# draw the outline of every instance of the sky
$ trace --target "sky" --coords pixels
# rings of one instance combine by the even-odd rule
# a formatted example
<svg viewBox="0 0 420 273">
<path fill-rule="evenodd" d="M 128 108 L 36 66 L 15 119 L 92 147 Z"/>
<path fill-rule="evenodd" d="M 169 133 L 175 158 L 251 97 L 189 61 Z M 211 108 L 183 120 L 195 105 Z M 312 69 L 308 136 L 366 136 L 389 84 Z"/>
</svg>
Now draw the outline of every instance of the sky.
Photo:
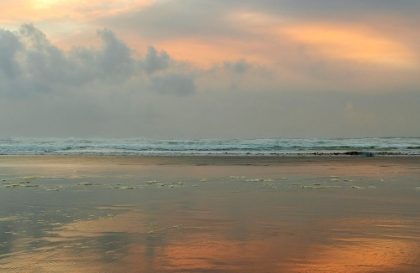
<svg viewBox="0 0 420 273">
<path fill-rule="evenodd" d="M 393 136 L 420 137 L 420 0 L 334 0 L 228 0 L 90 0 L 0 0 L 0 137 L 106 137 L 129 138 L 133 137 L 167 139 L 178 138 L 242 138 L 384 137 Z"/>
</svg>

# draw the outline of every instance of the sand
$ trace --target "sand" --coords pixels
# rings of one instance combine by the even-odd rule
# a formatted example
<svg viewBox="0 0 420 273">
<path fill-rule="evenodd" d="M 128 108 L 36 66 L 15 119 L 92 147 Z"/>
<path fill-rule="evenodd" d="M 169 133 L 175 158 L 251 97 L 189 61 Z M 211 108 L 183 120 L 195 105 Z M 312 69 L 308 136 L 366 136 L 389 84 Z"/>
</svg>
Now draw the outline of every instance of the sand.
<svg viewBox="0 0 420 273">
<path fill-rule="evenodd" d="M 5 272 L 282 272 L 416 272 L 420 266 L 420 157 L 299 157 L 103 157 L 59 156 L 0 156 L 0 271 Z"/>
</svg>

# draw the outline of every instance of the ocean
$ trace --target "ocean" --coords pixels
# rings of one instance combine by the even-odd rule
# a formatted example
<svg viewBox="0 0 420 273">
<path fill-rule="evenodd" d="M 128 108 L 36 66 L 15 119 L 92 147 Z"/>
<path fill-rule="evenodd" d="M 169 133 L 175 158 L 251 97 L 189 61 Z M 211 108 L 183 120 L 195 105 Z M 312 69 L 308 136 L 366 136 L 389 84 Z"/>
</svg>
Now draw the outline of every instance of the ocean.
<svg viewBox="0 0 420 273">
<path fill-rule="evenodd" d="M 117 139 L 105 138 L 6 138 L 0 140 L 0 155 L 89 155 L 146 156 L 356 156 L 385 156 L 389 155 L 406 156 L 420 156 L 420 138 L 332 138 L 290 139 L 282 138 L 260 139 L 195 139 L 173 140 L 157 140 L 138 138 Z"/>
</svg>

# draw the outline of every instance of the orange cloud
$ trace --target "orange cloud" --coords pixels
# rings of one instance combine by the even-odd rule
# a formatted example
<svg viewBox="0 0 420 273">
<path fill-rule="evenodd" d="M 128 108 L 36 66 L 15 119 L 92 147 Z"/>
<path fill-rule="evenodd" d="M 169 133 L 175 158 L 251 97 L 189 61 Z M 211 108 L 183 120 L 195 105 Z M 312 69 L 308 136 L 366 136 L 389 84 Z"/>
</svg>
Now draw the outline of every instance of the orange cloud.
<svg viewBox="0 0 420 273">
<path fill-rule="evenodd" d="M 353 24 L 341 24 L 312 22 L 308 23 L 296 23 L 287 18 L 270 16 L 262 13 L 243 12 L 241 13 L 232 13 L 228 18 L 228 22 L 236 27 L 241 33 L 238 37 L 220 37 L 210 40 L 203 36 L 168 40 L 158 45 L 177 58 L 184 59 L 194 63 L 202 65 L 225 60 L 231 60 L 245 57 L 249 60 L 263 63 L 282 62 L 282 60 L 299 58 L 298 45 L 307 45 L 308 53 L 317 56 L 321 56 L 328 59 L 357 62 L 363 64 L 377 65 L 389 68 L 404 69 L 417 68 L 418 62 L 417 53 L 403 40 L 396 38 L 390 33 L 379 33 L 364 27 Z"/>
<path fill-rule="evenodd" d="M 164 49 L 172 56 L 179 60 L 185 60 L 201 67 L 206 67 L 210 66 L 214 63 L 222 63 L 226 61 L 235 61 L 242 58 L 245 56 L 248 61 L 264 62 L 265 58 L 256 54 L 246 54 L 244 46 L 242 42 L 231 39 L 221 39 L 217 41 L 212 41 L 206 42 L 201 39 L 189 38 L 184 39 L 167 41 L 157 43 L 153 43 L 158 47 Z"/>
<path fill-rule="evenodd" d="M 403 38 L 397 39 L 395 33 L 377 32 L 353 23 L 311 22 L 297 22 L 290 18 L 270 15 L 266 13 L 249 11 L 234 11 L 221 18 L 225 24 L 232 28 L 232 36 L 228 37 L 221 35 L 210 36 L 205 33 L 188 36 L 155 39 L 143 36 L 141 30 L 121 27 L 116 34 L 131 47 L 143 53 L 147 45 L 153 45 L 168 52 L 175 59 L 188 61 L 202 67 L 207 67 L 213 64 L 245 58 L 249 61 L 265 64 L 276 63 L 296 63 L 301 58 L 298 45 L 307 45 L 308 54 L 334 60 L 354 61 L 363 64 L 379 65 L 389 68 L 409 68 L 418 67 L 418 55 Z M 94 44 L 95 29 L 102 28 L 97 19 L 142 9 L 154 4 L 157 0 L 111 0 L 107 1 L 99 0 L 92 0 L 88 2 L 81 0 L 68 1 L 62 0 L 19 0 L 15 1 L 1 1 L 0 6 L 3 15 L 0 19 L 0 24 L 18 24 L 31 22 L 44 31 L 53 42 L 66 50 L 73 45 Z M 412 35 L 403 34 L 408 38 Z M 392 24 L 398 25 L 397 21 Z"/>
<path fill-rule="evenodd" d="M 0 24 L 6 26 L 10 29 L 18 29 L 23 23 L 32 23 L 46 33 L 48 37 L 53 43 L 66 50 L 75 45 L 90 45 L 97 46 L 96 31 L 99 27 L 91 24 L 91 21 L 100 17 L 104 17 L 126 12 L 133 9 L 142 9 L 152 4 L 156 0 L 108 0 L 110 1 L 96 0 L 87 1 L 79 0 L 68 1 L 62 0 L 18 0 L 14 1 L 0 1 L 0 9 L 2 12 L 0 19 Z"/>
<path fill-rule="evenodd" d="M 20 0 L 16 1 L 7 1 L 3 3 L 0 3 L 0 7 L 2 11 L 2 15 L 0 22 L 9 24 L 13 23 L 17 24 L 53 19 L 59 21 L 60 19 L 65 20 L 75 20 L 88 21 L 98 17 L 111 15 L 133 9 L 137 9 L 145 7 L 153 3 L 156 0 L 111 0 L 107 1 L 97 0 L 92 0 L 88 2 L 81 0 L 68 1 L 62 0 Z"/>
<path fill-rule="evenodd" d="M 413 60 L 414 52 L 404 44 L 400 42 L 356 26 L 335 26 L 331 24 L 298 24 L 280 28 L 279 33 L 287 36 L 292 40 L 312 46 L 321 54 L 335 59 L 359 61 L 382 65 L 398 67 L 410 67 L 414 65 Z"/>
</svg>

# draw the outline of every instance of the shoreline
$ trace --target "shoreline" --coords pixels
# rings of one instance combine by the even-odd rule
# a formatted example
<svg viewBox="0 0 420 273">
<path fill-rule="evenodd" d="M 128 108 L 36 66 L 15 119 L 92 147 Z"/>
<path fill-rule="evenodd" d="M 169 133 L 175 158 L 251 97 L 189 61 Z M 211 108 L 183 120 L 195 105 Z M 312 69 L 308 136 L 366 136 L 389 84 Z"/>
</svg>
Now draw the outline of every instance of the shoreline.
<svg viewBox="0 0 420 273">
<path fill-rule="evenodd" d="M 300 163 L 310 164 L 323 163 L 379 163 L 392 162 L 404 164 L 420 164 L 420 156 L 377 156 L 373 157 L 353 156 L 131 156 L 109 155 L 0 155 L 0 164 L 5 163 L 10 163 L 29 162 L 36 163 L 37 160 L 47 163 L 85 163 L 94 162 L 101 163 L 126 164 L 139 165 L 146 164 L 169 165 L 247 165 L 278 165 Z"/>
<path fill-rule="evenodd" d="M 207 152 L 195 152 L 197 151 L 181 152 L 168 151 L 162 152 L 157 151 L 149 152 L 138 152 L 134 153 L 130 152 L 123 153 L 119 152 L 114 153 L 110 152 L 74 153 L 33 153 L 35 154 L 27 153 L 18 154 L 8 153 L 0 153 L 0 157 L 5 156 L 91 156 L 128 157 L 420 157 L 420 152 L 416 153 L 409 153 L 385 151 L 378 151 L 374 152 L 370 151 L 350 151 L 345 150 L 341 151 L 323 151 L 319 152 L 315 151 L 301 152 L 222 152 L 215 151 Z"/>
</svg>

